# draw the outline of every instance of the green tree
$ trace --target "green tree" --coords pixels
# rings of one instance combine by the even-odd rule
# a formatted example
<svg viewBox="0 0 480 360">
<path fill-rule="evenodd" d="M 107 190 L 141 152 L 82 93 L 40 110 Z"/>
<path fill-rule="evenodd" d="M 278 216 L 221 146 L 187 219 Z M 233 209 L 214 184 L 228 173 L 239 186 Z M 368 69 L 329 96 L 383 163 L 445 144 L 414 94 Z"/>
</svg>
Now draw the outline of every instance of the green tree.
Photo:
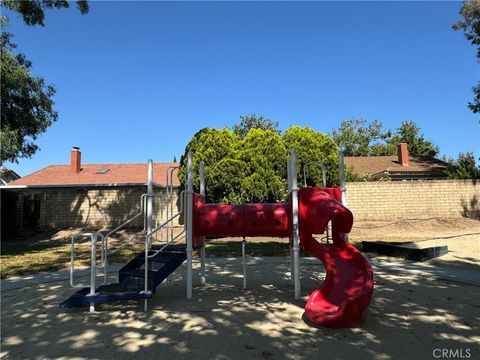
<svg viewBox="0 0 480 360">
<path fill-rule="evenodd" d="M 342 121 L 339 128 L 333 130 L 331 136 L 334 142 L 343 149 L 345 156 L 367 156 L 376 155 L 373 150 L 379 152 L 383 149 L 379 143 L 389 138 L 391 132 L 387 131 L 384 131 L 382 123 L 376 120 L 369 122 L 367 120 L 360 118 L 359 119 L 354 118 Z M 373 146 L 377 144 L 374 148 Z"/>
<path fill-rule="evenodd" d="M 246 165 L 246 175 L 241 183 L 242 199 L 246 202 L 273 202 L 279 200 L 284 199 L 286 190 L 285 186 L 287 151 L 280 135 L 276 132 L 269 129 L 265 130 L 258 128 L 252 128 L 246 135 L 241 143 L 239 151 L 239 159 L 243 161 Z"/>
<path fill-rule="evenodd" d="M 274 122 L 271 120 L 262 116 L 258 116 L 254 114 L 249 115 L 240 115 L 241 121 L 233 126 L 233 132 L 241 138 L 244 138 L 248 132 L 252 129 L 256 129 L 271 130 L 279 134 L 280 134 L 279 127 L 278 129 L 279 124 L 278 122 Z"/>
<path fill-rule="evenodd" d="M 211 201 L 216 203 L 239 204 L 244 202 L 242 195 L 242 181 L 246 178 L 247 168 L 247 164 L 242 160 L 231 158 L 225 158 L 220 161 L 212 165 L 211 171 L 209 173 L 209 178 L 206 180 L 208 185 L 207 190 L 207 195 L 210 195 Z"/>
<path fill-rule="evenodd" d="M 19 157 L 30 157 L 38 150 L 38 146 L 34 142 L 40 134 L 44 133 L 51 124 L 58 119 L 58 114 L 54 111 L 52 98 L 55 93 L 54 86 L 46 85 L 43 78 L 35 77 L 31 74 L 31 62 L 27 60 L 23 54 L 14 55 L 13 50 L 16 46 L 10 42 L 10 34 L 4 32 L 1 37 L 1 77 L 2 81 L 1 92 L 1 124 L 0 129 L 1 155 L 1 162 L 7 161 L 18 162 Z"/>
<path fill-rule="evenodd" d="M 315 161 L 319 161 L 326 167 L 327 181 L 327 185 L 338 184 L 338 147 L 332 139 L 327 134 L 319 133 L 308 127 L 292 126 L 283 133 L 283 140 L 287 150 L 294 148 L 297 150 L 297 174 L 299 183 L 302 187 L 305 181 L 303 169 L 306 164 Z M 321 169 L 317 166 L 309 165 L 307 169 L 307 186 L 323 186 L 322 174 Z"/>
<path fill-rule="evenodd" d="M 469 41 L 477 48 L 477 60 L 480 60 L 480 0 L 468 0 L 463 2 L 459 12 L 463 19 L 456 22 L 452 25 L 453 29 L 463 31 L 466 38 Z M 474 98 L 473 102 L 469 102 L 468 106 L 474 114 L 480 112 L 480 82 L 477 82 L 477 85 L 473 87 Z"/>
<path fill-rule="evenodd" d="M 437 155 L 439 151 L 439 148 L 431 142 L 425 139 L 423 134 L 420 133 L 421 130 L 415 122 L 411 121 L 403 121 L 400 127 L 396 131 L 394 135 L 388 140 L 387 145 L 389 145 L 393 154 L 397 153 L 396 152 L 397 145 L 401 143 L 407 143 L 409 154 L 413 156 L 418 156 L 433 157 Z"/>
<path fill-rule="evenodd" d="M 20 0 L 1 0 L 1 6 L 8 9 L 20 13 L 26 25 L 37 25 L 44 26 L 45 12 L 46 9 L 55 9 L 70 8 L 70 3 L 65 0 L 36 0 L 32 1 Z M 84 0 L 76 1 L 77 9 L 83 14 L 88 13 L 89 9 L 88 1 Z"/>
<path fill-rule="evenodd" d="M 220 172 L 218 165 L 223 159 L 238 159 L 238 148 L 241 140 L 227 128 L 220 130 L 212 128 L 204 128 L 197 132 L 188 143 L 180 160 L 181 166 L 179 173 L 179 178 L 183 185 L 186 181 L 185 177 L 187 162 L 187 156 L 188 152 L 192 151 L 193 157 L 193 182 L 195 191 L 199 192 L 199 181 L 198 168 L 201 161 L 205 162 L 205 174 L 207 186 L 207 201 L 216 202 L 224 198 L 230 196 L 225 195 L 221 187 L 222 182 L 217 178 Z"/>
<path fill-rule="evenodd" d="M 403 142 L 408 144 L 409 154 L 413 156 L 422 156 L 433 157 L 438 154 L 439 150 L 437 146 L 424 138 L 424 135 L 420 133 L 421 129 L 414 121 L 403 121 L 400 127 L 398 127 L 392 135 L 392 130 L 384 130 L 381 122 L 375 120 L 368 122 L 364 119 L 351 119 L 342 121 L 340 127 L 332 131 L 332 138 L 337 144 L 344 149 L 345 156 L 378 156 L 395 155 L 397 152 L 397 145 Z"/>
<path fill-rule="evenodd" d="M 14 52 L 17 46 L 11 42 L 12 34 L 4 31 L 9 19 L 5 16 L 1 16 L 1 78 L 2 82 L 1 91 L 1 114 L 0 137 L 1 146 L 0 157 L 1 164 L 5 161 L 18 162 L 19 158 L 32 156 L 40 148 L 35 143 L 36 139 L 47 130 L 50 125 L 58 119 L 58 113 L 53 109 L 54 104 L 53 97 L 55 93 L 54 85 L 47 85 L 42 77 L 36 77 L 31 72 L 32 64 L 23 53 Z M 44 25 L 44 10 L 54 8 L 68 8 L 70 4 L 66 1 L 24 1 L 2 0 L 0 4 L 3 7 L 19 13 L 27 25 Z M 80 0 L 77 5 L 82 14 L 88 12 L 88 3 Z"/>
<path fill-rule="evenodd" d="M 460 153 L 457 159 L 453 160 L 454 159 L 448 159 L 447 173 L 450 179 L 480 179 L 480 166 L 477 166 L 473 153 Z"/>
</svg>

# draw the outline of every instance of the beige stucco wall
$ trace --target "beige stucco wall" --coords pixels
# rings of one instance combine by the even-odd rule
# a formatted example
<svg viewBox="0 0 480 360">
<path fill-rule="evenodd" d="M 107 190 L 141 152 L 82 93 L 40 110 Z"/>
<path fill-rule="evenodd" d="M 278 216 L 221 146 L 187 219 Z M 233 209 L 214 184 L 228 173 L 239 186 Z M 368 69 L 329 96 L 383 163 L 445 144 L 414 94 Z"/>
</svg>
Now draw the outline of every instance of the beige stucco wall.
<svg viewBox="0 0 480 360">
<path fill-rule="evenodd" d="M 468 180 L 432 180 L 428 181 L 403 181 L 381 182 L 353 182 L 347 183 L 347 204 L 356 219 L 366 219 L 370 220 L 379 219 L 384 220 L 426 218 L 440 217 L 445 218 L 454 218 L 469 217 L 478 218 L 480 214 L 480 181 Z"/>
<path fill-rule="evenodd" d="M 39 226 L 49 228 L 62 228 L 79 227 L 91 229 L 104 229 L 113 228 L 132 217 L 140 211 L 140 196 L 146 192 L 145 187 L 123 187 L 125 188 L 85 189 L 31 190 L 19 192 L 19 200 L 24 196 L 29 196 L 33 193 L 40 194 L 41 200 Z M 166 214 L 165 203 L 166 193 L 165 189 L 155 189 L 156 197 L 154 203 L 154 218 L 159 224 L 166 220 Z M 143 217 L 131 223 L 132 227 L 143 227 Z M 177 191 L 174 189 L 174 204 L 177 204 Z M 17 201 L 17 207 L 23 206 L 23 201 Z M 178 212 L 178 206 L 174 205 L 174 213 Z M 179 225 L 178 218 L 174 222 L 175 226 Z M 19 221 L 21 217 L 16 219 L 19 226 Z M 18 208 L 16 213 L 21 213 Z"/>
</svg>

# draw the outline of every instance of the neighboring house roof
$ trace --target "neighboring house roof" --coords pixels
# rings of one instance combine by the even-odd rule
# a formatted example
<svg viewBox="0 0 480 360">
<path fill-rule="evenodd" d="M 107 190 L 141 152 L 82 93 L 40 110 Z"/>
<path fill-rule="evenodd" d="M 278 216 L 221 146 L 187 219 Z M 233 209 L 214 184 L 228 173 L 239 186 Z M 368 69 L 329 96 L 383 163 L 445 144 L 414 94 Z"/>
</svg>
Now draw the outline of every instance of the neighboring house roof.
<svg viewBox="0 0 480 360">
<path fill-rule="evenodd" d="M 6 185 L 10 183 L 15 180 L 20 178 L 20 175 L 19 175 L 14 171 L 10 169 L 6 168 L 0 168 L 0 179 L 1 185 Z"/>
<path fill-rule="evenodd" d="M 377 178 L 387 174 L 391 176 L 406 176 L 410 175 L 418 177 L 419 176 L 425 176 L 440 177 L 445 176 L 446 163 L 440 160 L 434 158 L 420 157 L 415 157 L 409 156 L 409 166 L 403 166 L 399 161 L 398 156 L 363 156 L 361 157 L 345 157 L 345 164 L 353 170 L 359 177 L 363 178 L 368 177 Z"/>
<path fill-rule="evenodd" d="M 65 187 L 88 186 L 111 186 L 144 185 L 147 183 L 147 163 L 128 163 L 124 164 L 81 164 L 81 171 L 77 173 L 71 171 L 71 165 L 52 165 L 19 179 L 8 184 L 8 187 Z M 173 163 L 154 163 L 153 168 L 153 181 L 155 186 L 166 186 L 167 182 L 167 169 L 173 166 L 177 166 L 180 164 L 171 162 Z M 178 187 L 180 183 L 177 176 L 177 171 L 174 171 L 173 178 L 173 185 Z M 108 171 L 102 170 L 107 168 Z"/>
</svg>

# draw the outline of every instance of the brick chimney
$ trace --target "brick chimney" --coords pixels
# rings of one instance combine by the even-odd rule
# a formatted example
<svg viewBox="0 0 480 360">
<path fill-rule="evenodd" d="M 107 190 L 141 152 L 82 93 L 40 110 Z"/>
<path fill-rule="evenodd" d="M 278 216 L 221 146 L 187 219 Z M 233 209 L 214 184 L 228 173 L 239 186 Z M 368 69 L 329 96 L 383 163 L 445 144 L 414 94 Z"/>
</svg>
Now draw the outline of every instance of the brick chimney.
<svg viewBox="0 0 480 360">
<path fill-rule="evenodd" d="M 408 147 L 406 143 L 400 143 L 397 148 L 398 160 L 399 163 L 403 166 L 409 166 Z"/>
<path fill-rule="evenodd" d="M 81 153 L 79 147 L 73 147 L 73 148 L 71 151 L 71 165 L 70 165 L 72 174 L 73 173 L 79 173 L 81 170 Z"/>
</svg>

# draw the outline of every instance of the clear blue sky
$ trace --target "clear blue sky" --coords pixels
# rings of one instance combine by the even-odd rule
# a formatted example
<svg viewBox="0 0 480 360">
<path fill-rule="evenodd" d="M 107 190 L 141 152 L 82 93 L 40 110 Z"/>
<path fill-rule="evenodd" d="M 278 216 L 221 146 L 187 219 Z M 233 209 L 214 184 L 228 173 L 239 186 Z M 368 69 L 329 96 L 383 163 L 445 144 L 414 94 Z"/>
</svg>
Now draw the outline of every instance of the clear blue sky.
<svg viewBox="0 0 480 360">
<path fill-rule="evenodd" d="M 440 146 L 441 154 L 456 156 L 458 152 L 474 151 L 479 156 L 480 133 L 478 118 L 465 107 L 472 98 L 471 88 L 480 76 L 474 49 L 462 34 L 451 29 L 451 24 L 458 19 L 459 2 L 242 2 L 91 2 L 89 14 L 82 16 L 76 9 L 47 11 L 45 27 L 27 27 L 16 14 L 11 16 L 9 30 L 15 34 L 14 41 L 33 63 L 33 72 L 57 87 L 55 102 L 60 118 L 38 141 L 41 149 L 32 159 L 22 159 L 19 164 L 7 164 L 23 176 L 51 164 L 68 164 L 71 146 L 80 146 L 84 163 L 144 162 L 150 157 L 156 161 L 171 161 L 174 155 L 180 156 L 191 136 L 200 128 L 232 126 L 240 115 L 254 113 L 279 121 L 282 131 L 292 125 L 309 126 L 319 131 L 329 132 L 344 119 L 355 117 L 381 120 L 387 128 L 395 128 L 405 119 L 414 120 L 421 126 L 425 136 Z"/>
</svg>

